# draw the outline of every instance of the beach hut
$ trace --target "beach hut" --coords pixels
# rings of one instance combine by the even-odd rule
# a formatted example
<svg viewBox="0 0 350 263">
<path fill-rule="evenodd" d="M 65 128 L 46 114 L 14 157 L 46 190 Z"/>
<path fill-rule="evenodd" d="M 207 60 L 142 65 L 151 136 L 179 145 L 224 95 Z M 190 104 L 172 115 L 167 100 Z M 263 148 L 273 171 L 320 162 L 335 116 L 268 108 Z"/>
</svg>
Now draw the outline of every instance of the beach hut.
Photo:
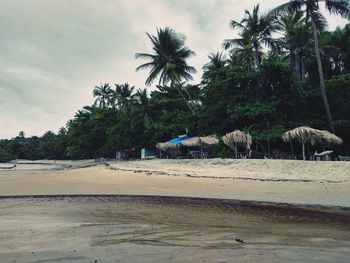
<svg viewBox="0 0 350 263">
<path fill-rule="evenodd" d="M 191 139 L 192 137 L 186 135 L 182 135 L 178 137 L 170 140 L 166 142 L 161 142 L 156 144 L 156 148 L 159 150 L 160 156 L 161 158 L 161 152 L 167 152 L 171 154 L 171 155 L 175 155 L 175 153 L 179 150 L 180 146 L 183 141 Z"/>
<path fill-rule="evenodd" d="M 177 144 L 173 144 L 168 142 L 160 142 L 162 143 L 158 143 L 157 142 L 156 147 L 159 151 L 160 156 L 161 158 L 161 154 L 162 150 L 164 152 L 173 152 L 177 150 L 178 146 Z"/>
<path fill-rule="evenodd" d="M 239 130 L 236 130 L 230 133 L 229 133 L 222 137 L 223 143 L 225 144 L 235 151 L 235 157 L 238 158 L 238 145 L 240 145 L 249 150 L 251 145 L 252 145 L 252 138 L 249 134 Z"/>
<path fill-rule="evenodd" d="M 284 142 L 289 142 L 293 140 L 298 140 L 302 145 L 303 160 L 306 160 L 305 149 L 305 143 L 309 143 L 312 145 L 314 145 L 318 143 L 321 143 L 329 145 L 334 144 L 340 144 L 342 143 L 342 139 L 333 134 L 329 132 L 324 130 L 320 130 L 304 126 L 303 126 L 291 130 L 286 132 L 282 135 L 282 138 Z"/>
<path fill-rule="evenodd" d="M 211 145 L 215 145 L 219 143 L 219 141 L 216 136 L 217 135 L 209 135 L 211 136 L 197 137 L 193 137 L 188 139 L 181 142 L 181 145 L 187 147 L 200 147 L 200 151 L 199 154 L 201 158 L 205 157 L 203 154 L 203 147 L 209 146 Z"/>
<path fill-rule="evenodd" d="M 219 143 L 219 141 L 216 136 L 217 135 L 209 135 L 211 136 L 199 137 L 193 137 L 189 139 L 182 142 L 181 145 L 188 147 L 196 147 L 204 145 L 214 145 Z"/>
</svg>

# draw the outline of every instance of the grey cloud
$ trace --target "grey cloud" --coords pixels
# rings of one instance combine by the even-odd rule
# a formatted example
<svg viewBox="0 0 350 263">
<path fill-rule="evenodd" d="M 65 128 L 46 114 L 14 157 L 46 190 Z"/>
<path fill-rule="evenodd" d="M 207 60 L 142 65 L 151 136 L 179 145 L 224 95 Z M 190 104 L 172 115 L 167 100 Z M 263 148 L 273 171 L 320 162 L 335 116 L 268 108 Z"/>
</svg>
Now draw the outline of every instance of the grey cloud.
<svg viewBox="0 0 350 263">
<path fill-rule="evenodd" d="M 250 9 L 259 1 L 217 0 L 191 0 L 186 1 L 168 0 L 130 0 L 126 1 L 114 0 L 32 0 L 28 1 L 18 0 L 0 0 L 0 138 L 14 136 L 23 129 L 27 135 L 39 135 L 50 129 L 56 131 L 60 127 L 65 125 L 66 121 L 74 116 L 74 112 L 84 106 L 93 102 L 92 89 L 101 82 L 119 83 L 127 81 L 138 87 L 143 87 L 148 72 L 134 72 L 140 61 L 134 60 L 134 53 L 142 51 L 149 51 L 151 46 L 144 32 L 155 33 L 157 27 L 170 26 L 187 36 L 187 44 L 198 54 L 189 61 L 199 71 L 195 77 L 195 82 L 200 80 L 202 65 L 207 62 L 207 54 L 221 49 L 222 40 L 236 34 L 229 26 L 229 21 L 233 19 L 240 20 L 244 14 L 244 9 Z M 261 1 L 261 6 L 265 11 L 286 0 Z M 340 19 L 334 19 L 333 25 L 343 23 Z"/>
</svg>

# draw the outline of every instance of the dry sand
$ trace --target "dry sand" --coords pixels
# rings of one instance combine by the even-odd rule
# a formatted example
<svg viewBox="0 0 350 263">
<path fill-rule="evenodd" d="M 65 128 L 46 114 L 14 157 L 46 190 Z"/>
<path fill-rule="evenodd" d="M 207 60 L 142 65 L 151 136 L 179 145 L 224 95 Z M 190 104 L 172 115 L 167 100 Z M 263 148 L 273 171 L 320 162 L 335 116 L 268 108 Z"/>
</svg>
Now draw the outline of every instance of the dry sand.
<svg viewBox="0 0 350 263">
<path fill-rule="evenodd" d="M 55 162 L 71 166 L 76 169 L 58 170 L 19 170 L 0 170 L 0 196 L 86 194 L 156 195 L 161 196 L 181 196 L 249 200 L 290 203 L 313 204 L 350 207 L 350 162 L 313 162 L 278 160 L 232 160 L 212 159 L 210 160 L 159 160 L 116 162 L 111 162 L 109 166 L 102 165 L 89 167 L 95 163 L 91 161 L 67 162 Z"/>
</svg>

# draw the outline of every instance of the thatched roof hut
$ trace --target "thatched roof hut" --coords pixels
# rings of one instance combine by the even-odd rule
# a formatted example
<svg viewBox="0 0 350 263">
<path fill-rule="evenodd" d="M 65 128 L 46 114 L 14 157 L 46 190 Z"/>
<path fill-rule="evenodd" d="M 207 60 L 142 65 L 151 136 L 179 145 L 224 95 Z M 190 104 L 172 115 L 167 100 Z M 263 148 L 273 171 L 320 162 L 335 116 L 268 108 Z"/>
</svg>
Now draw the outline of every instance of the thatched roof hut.
<svg viewBox="0 0 350 263">
<path fill-rule="evenodd" d="M 178 145 L 166 142 L 161 142 L 163 143 L 158 143 L 156 144 L 156 148 L 162 151 L 166 152 L 170 150 L 176 150 L 178 147 Z"/>
<path fill-rule="evenodd" d="M 230 148 L 235 150 L 236 157 L 237 159 L 238 155 L 237 146 L 240 145 L 246 148 L 246 149 L 250 149 L 250 147 L 252 144 L 252 138 L 249 134 L 239 130 L 232 131 L 234 132 L 229 133 L 222 137 L 223 143 L 230 147 Z"/>
<path fill-rule="evenodd" d="M 182 142 L 181 141 L 181 145 L 188 147 L 199 147 L 205 145 L 214 145 L 219 143 L 219 141 L 216 137 L 216 135 L 209 135 L 211 136 L 199 137 L 194 137 L 190 139 L 186 140 Z"/>
<path fill-rule="evenodd" d="M 333 144 L 340 144 L 343 142 L 342 139 L 333 134 L 329 132 L 324 130 L 320 130 L 304 126 L 303 126 L 291 130 L 287 132 L 285 132 L 282 136 L 283 141 L 288 142 L 292 141 L 293 140 L 298 140 L 302 145 L 303 159 L 305 160 L 306 159 L 305 152 L 305 143 L 309 143 L 312 145 L 314 145 L 318 143 Z"/>
<path fill-rule="evenodd" d="M 325 130 L 322 130 L 322 142 L 329 145 L 331 144 L 336 145 L 342 144 L 343 142 L 343 140 L 339 137 Z"/>
<path fill-rule="evenodd" d="M 238 144 L 244 146 L 248 149 L 252 143 L 252 137 L 248 134 L 239 130 L 232 131 L 234 132 L 229 133 L 222 137 L 224 144 L 232 148 L 235 144 Z"/>
<path fill-rule="evenodd" d="M 305 143 L 309 143 L 313 145 L 322 141 L 322 138 L 323 134 L 321 130 L 316 129 L 304 126 L 303 126 L 291 130 L 286 132 L 282 135 L 282 138 L 284 142 L 289 142 L 293 140 L 297 140 L 301 143 L 303 144 Z"/>
</svg>

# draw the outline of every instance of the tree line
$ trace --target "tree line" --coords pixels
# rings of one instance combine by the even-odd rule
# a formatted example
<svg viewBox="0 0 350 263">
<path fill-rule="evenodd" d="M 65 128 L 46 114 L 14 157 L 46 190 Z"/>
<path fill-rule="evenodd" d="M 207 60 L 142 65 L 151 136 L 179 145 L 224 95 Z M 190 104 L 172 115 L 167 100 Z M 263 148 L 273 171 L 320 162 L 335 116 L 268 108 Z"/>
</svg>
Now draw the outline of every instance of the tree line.
<svg viewBox="0 0 350 263">
<path fill-rule="evenodd" d="M 213 134 L 222 135 L 235 129 L 240 129 L 249 133 L 253 136 L 255 150 L 266 153 L 274 149 L 290 152 L 290 145 L 283 144 L 280 135 L 289 129 L 304 125 L 329 130 L 343 138 L 344 144 L 336 150 L 340 153 L 345 154 L 350 152 L 350 25 L 331 31 L 327 31 L 327 22 L 320 10 L 320 4 L 324 4 L 327 10 L 332 14 L 349 17 L 349 1 L 338 1 L 294 0 L 278 7 L 263 15 L 258 4 L 251 10 L 246 10 L 241 21 L 231 21 L 230 25 L 238 34 L 237 38 L 223 40 L 223 51 L 209 54 L 208 61 L 204 66 L 201 82 L 197 84 L 189 84 L 196 69 L 187 63 L 188 59 L 196 54 L 186 44 L 185 36 L 168 27 L 157 29 L 156 34 L 146 33 L 153 46 L 151 53 L 137 53 L 134 58 L 145 60 L 136 70 L 150 70 L 144 85 L 149 86 L 156 82 L 156 88 L 149 93 L 146 88 L 137 88 L 127 83 L 111 85 L 107 83 L 96 86 L 93 90 L 94 104 L 83 108 L 56 134 L 50 131 L 39 137 L 34 136 L 27 138 L 23 132 L 13 139 L 0 141 L 0 162 L 15 158 L 34 159 L 74 159 L 104 157 L 113 157 L 117 150 L 153 148 L 157 142 L 165 141 L 180 134 L 204 135 Z M 229 156 L 233 154 L 220 143 L 217 148 L 218 156 Z"/>
</svg>

